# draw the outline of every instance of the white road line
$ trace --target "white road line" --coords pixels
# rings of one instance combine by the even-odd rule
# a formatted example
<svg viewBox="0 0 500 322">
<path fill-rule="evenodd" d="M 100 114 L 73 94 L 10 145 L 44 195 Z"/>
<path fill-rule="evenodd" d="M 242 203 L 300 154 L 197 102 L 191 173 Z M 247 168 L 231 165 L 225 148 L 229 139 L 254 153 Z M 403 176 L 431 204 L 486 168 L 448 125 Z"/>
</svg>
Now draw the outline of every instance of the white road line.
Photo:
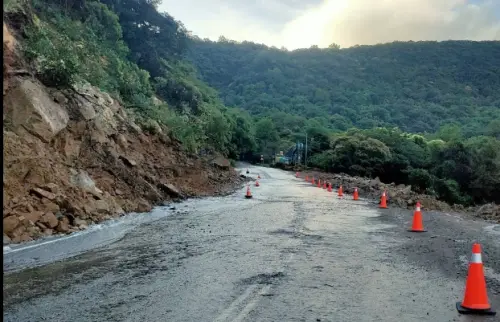
<svg viewBox="0 0 500 322">
<path fill-rule="evenodd" d="M 243 321 L 254 308 L 259 301 L 261 297 L 254 297 L 243 309 L 240 313 L 236 318 L 231 321 L 235 322 L 239 322 Z M 260 291 L 258 294 L 260 296 L 267 294 L 270 290 L 272 285 L 265 285 Z"/>
<path fill-rule="evenodd" d="M 227 320 L 234 312 L 247 298 L 251 296 L 258 287 L 258 285 L 254 284 L 256 285 L 251 285 L 247 288 L 243 294 L 239 296 L 236 300 L 231 303 L 228 308 L 221 313 L 214 321 L 215 322 L 222 322 L 227 321 Z"/>
</svg>

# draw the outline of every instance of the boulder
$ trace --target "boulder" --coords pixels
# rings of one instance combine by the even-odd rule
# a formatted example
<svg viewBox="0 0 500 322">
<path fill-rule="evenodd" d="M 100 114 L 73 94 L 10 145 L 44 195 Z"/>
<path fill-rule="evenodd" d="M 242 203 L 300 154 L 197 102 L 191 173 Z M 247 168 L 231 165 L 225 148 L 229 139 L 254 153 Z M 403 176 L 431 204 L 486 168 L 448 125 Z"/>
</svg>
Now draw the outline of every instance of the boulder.
<svg viewBox="0 0 500 322">
<path fill-rule="evenodd" d="M 73 98 L 74 102 L 74 105 L 72 109 L 72 118 L 76 121 L 83 120 L 87 121 L 91 120 L 95 118 L 97 114 L 92 103 L 84 97 L 79 95 L 75 95 Z"/>
<path fill-rule="evenodd" d="M 138 212 L 147 212 L 151 211 L 152 207 L 147 201 L 141 198 L 138 203 L 135 211 Z"/>
<path fill-rule="evenodd" d="M 21 237 L 26 231 L 26 227 L 22 226 L 18 226 L 17 228 L 12 231 L 8 234 L 12 241 L 17 242 L 21 242 Z"/>
<path fill-rule="evenodd" d="M 98 112 L 97 116 L 93 120 L 94 125 L 98 130 L 107 135 L 110 135 L 117 132 L 118 128 L 118 123 L 114 116 L 112 109 L 107 106 L 102 106 L 102 110 Z"/>
<path fill-rule="evenodd" d="M 82 219 L 78 218 L 75 218 L 73 224 L 81 229 L 84 229 L 88 227 L 88 225 L 86 221 Z"/>
<path fill-rule="evenodd" d="M 110 211 L 110 207 L 108 203 L 104 200 L 95 200 L 94 203 L 94 207 L 96 212 L 101 213 L 109 213 Z"/>
<path fill-rule="evenodd" d="M 56 231 L 62 233 L 68 233 L 69 231 L 69 225 L 66 221 L 60 220 L 62 221 L 59 221 L 57 226 L 56 227 Z"/>
<path fill-rule="evenodd" d="M 225 158 L 219 156 L 212 160 L 212 165 L 224 170 L 228 170 L 230 167 L 230 161 Z"/>
<path fill-rule="evenodd" d="M 25 219 L 32 222 L 33 224 L 38 222 L 40 220 L 44 213 L 40 211 L 33 211 L 33 212 L 26 214 L 24 214 Z"/>
<path fill-rule="evenodd" d="M 67 126 L 69 119 L 67 111 L 53 100 L 46 91 L 42 85 L 29 79 L 23 79 L 15 87 L 10 89 L 4 97 L 4 105 L 11 115 L 13 132 L 20 134 L 24 129 L 44 142 L 50 142 L 52 138 Z"/>
<path fill-rule="evenodd" d="M 32 188 L 30 192 L 40 197 L 49 199 L 50 200 L 54 200 L 56 199 L 56 195 L 55 194 L 40 188 Z"/>
<path fill-rule="evenodd" d="M 116 142 L 118 145 L 124 149 L 127 149 L 128 147 L 128 142 L 126 138 L 123 134 L 119 134 L 116 138 Z"/>
<path fill-rule="evenodd" d="M 58 225 L 58 221 L 59 222 L 57 218 L 53 213 L 49 212 L 48 212 L 42 216 L 40 220 L 41 224 L 42 223 L 49 228 L 54 228 Z"/>
<path fill-rule="evenodd" d="M 170 196 L 176 198 L 184 198 L 184 196 L 182 192 L 177 188 L 174 185 L 170 184 L 160 183 L 159 186 L 160 189 L 164 191 Z"/>
<path fill-rule="evenodd" d="M 21 222 L 20 221 L 18 216 L 14 215 L 2 219 L 4 220 L 3 221 L 3 232 L 6 234 L 8 234 L 15 230 L 14 229 L 18 227 Z"/>
<path fill-rule="evenodd" d="M 16 241 L 21 242 L 27 242 L 33 240 L 33 238 L 31 237 L 29 232 L 26 232 L 22 233 L 17 239 L 16 237 Z"/>
<path fill-rule="evenodd" d="M 60 208 L 56 203 L 46 200 L 49 202 L 45 202 L 40 206 L 40 210 L 44 210 L 44 212 L 51 212 L 56 213 L 61 210 L 60 209 Z"/>
<path fill-rule="evenodd" d="M 31 226 L 27 228 L 27 232 L 32 238 L 36 238 L 40 237 L 41 233 L 41 231 L 39 227 L 35 226 Z"/>
<path fill-rule="evenodd" d="M 89 192 L 94 195 L 98 197 L 102 196 L 102 191 L 96 187 L 95 183 L 86 171 L 82 170 L 78 171 L 74 169 L 70 169 L 71 174 L 70 179 L 71 184 L 72 184 L 80 188 L 85 191 Z"/>
</svg>

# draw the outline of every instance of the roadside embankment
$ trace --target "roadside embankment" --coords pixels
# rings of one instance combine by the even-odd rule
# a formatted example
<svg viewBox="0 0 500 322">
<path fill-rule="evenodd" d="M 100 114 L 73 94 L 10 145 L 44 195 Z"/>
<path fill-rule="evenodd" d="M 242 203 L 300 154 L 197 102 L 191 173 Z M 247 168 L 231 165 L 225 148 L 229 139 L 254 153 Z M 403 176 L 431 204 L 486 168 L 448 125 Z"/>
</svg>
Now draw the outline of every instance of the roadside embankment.
<svg viewBox="0 0 500 322">
<path fill-rule="evenodd" d="M 3 129 L 4 141 L 3 236 L 4 244 L 22 242 L 58 233 L 65 234 L 84 229 L 89 225 L 130 212 L 147 212 L 154 206 L 169 200 L 177 200 L 189 197 L 225 194 L 241 184 L 243 180 L 230 165 L 228 160 L 217 154 L 199 156 L 184 150 L 180 142 L 174 139 L 166 128 L 153 121 L 146 124 L 109 95 L 95 87 L 83 83 L 70 89 L 60 90 L 46 87 L 33 77 L 22 75 L 14 71 L 23 67 L 12 41 L 6 44 L 5 39 L 15 39 L 5 36 L 9 31 L 4 23 L 4 102 Z"/>
<path fill-rule="evenodd" d="M 383 191 L 386 191 L 389 199 L 389 204 L 408 209 L 414 208 L 417 201 L 421 202 L 423 209 L 450 212 L 460 212 L 469 214 L 482 219 L 495 221 L 500 223 L 500 206 L 495 204 L 488 204 L 472 207 L 465 207 L 461 205 L 450 205 L 431 196 L 417 193 L 411 189 L 409 185 L 384 184 L 377 178 L 371 179 L 360 177 L 355 177 L 344 174 L 335 174 L 316 171 L 306 171 L 300 172 L 301 178 L 314 176 L 314 178 L 332 183 L 333 187 L 343 186 L 344 193 L 352 193 L 357 186 L 360 197 L 372 199 L 379 199 Z"/>
</svg>

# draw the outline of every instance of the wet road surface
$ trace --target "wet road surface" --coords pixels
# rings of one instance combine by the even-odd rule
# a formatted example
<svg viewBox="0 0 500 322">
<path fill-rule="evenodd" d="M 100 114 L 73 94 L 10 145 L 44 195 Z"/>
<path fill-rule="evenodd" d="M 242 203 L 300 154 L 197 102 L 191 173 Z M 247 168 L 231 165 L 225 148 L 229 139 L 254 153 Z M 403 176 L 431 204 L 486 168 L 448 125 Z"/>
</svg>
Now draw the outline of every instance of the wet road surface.
<svg viewBox="0 0 500 322">
<path fill-rule="evenodd" d="M 4 275 L 4 321 L 357 321 L 500 321 L 500 317 L 481 317 L 461 316 L 456 311 L 454 303 L 462 299 L 472 242 L 481 242 L 490 301 L 494 308 L 500 309 L 500 226 L 448 214 L 423 212 L 426 233 L 418 234 L 407 232 L 412 216 L 410 211 L 395 209 L 380 210 L 370 201 L 352 201 L 349 194 L 343 199 L 276 169 L 250 167 L 252 177 L 261 174 L 260 187 L 251 186 L 254 199 L 244 200 L 244 188 L 232 196 L 188 201 L 177 205 L 176 212 L 167 207 L 157 208 L 152 214 L 134 215 L 139 222 L 82 234 L 72 238 L 12 250 L 4 255 L 4 270 L 14 270 Z"/>
</svg>

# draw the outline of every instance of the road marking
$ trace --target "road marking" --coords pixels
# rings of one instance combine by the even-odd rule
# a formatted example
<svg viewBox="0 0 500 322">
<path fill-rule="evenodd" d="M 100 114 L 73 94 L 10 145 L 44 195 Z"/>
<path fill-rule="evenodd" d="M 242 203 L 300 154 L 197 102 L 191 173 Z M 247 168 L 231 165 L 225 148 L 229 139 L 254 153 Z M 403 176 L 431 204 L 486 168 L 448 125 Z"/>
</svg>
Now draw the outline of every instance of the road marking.
<svg viewBox="0 0 500 322">
<path fill-rule="evenodd" d="M 245 291 L 244 293 L 239 296 L 236 300 L 232 302 L 226 310 L 213 321 L 215 322 L 222 322 L 226 321 L 229 317 L 247 298 L 251 296 L 258 287 L 258 286 L 259 285 L 255 284 L 254 285 L 250 285 Z"/>
<path fill-rule="evenodd" d="M 236 322 L 242 322 L 255 308 L 263 295 L 269 294 L 270 291 L 273 285 L 271 284 L 264 285 L 260 284 L 252 284 L 222 312 L 218 317 L 213 320 L 215 322 L 225 322 L 229 321 Z M 285 272 L 294 258 L 294 254 L 290 253 L 288 257 L 284 260 L 281 272 Z M 289 239 L 283 249 L 290 247 L 293 241 Z M 294 224 L 293 231 L 297 233 L 297 228 Z M 242 305 L 247 302 L 243 308 Z M 231 317 L 236 315 L 235 319 Z"/>
<path fill-rule="evenodd" d="M 233 321 L 234 322 L 239 322 L 243 321 L 248 314 L 253 310 L 260 299 L 260 297 L 255 296 L 243 309 Z M 262 288 L 258 294 L 260 296 L 267 294 L 270 290 L 272 285 L 267 285 Z"/>
</svg>

